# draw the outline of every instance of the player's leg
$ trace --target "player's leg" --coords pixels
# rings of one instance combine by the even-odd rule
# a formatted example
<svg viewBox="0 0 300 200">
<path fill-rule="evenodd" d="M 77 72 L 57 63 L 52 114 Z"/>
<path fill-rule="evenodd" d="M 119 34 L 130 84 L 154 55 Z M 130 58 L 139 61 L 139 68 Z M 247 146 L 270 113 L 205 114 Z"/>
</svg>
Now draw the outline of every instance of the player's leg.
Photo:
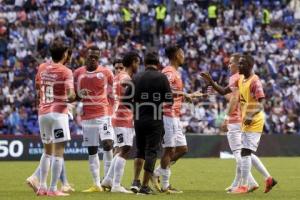
<svg viewBox="0 0 300 200">
<path fill-rule="evenodd" d="M 260 140 L 261 134 L 257 133 L 253 133 L 251 132 L 249 133 L 242 133 L 242 149 L 241 154 L 242 158 L 241 169 L 242 180 L 241 181 L 241 186 L 240 186 L 232 192 L 235 193 L 247 193 L 252 188 L 249 188 L 249 180 L 251 171 L 252 163 L 251 156 L 253 152 L 256 152 Z"/>
<path fill-rule="evenodd" d="M 230 148 L 235 158 L 236 162 L 236 172 L 235 177 L 231 185 L 225 189 L 226 191 L 231 192 L 233 188 L 234 188 L 238 187 L 241 181 L 241 153 L 242 143 L 241 134 L 242 136 L 240 124 L 228 124 L 227 127 L 228 128 L 227 137 Z"/>
<path fill-rule="evenodd" d="M 69 194 L 61 192 L 61 191 L 57 189 L 57 184 L 62 171 L 62 170 L 64 159 L 63 157 L 64 153 L 65 142 L 70 140 L 71 139 L 70 134 L 68 116 L 67 114 L 52 113 L 52 130 L 53 136 L 52 134 L 53 142 L 53 150 L 51 168 L 51 175 L 50 188 L 48 192 L 48 196 L 68 196 Z"/>
<path fill-rule="evenodd" d="M 53 147 L 51 142 L 52 140 L 52 120 L 50 114 L 46 114 L 46 115 L 39 116 L 39 124 L 41 137 L 44 147 L 44 151 L 41 157 L 39 166 L 40 170 L 39 179 L 40 177 L 39 183 L 39 187 L 37 191 L 37 195 L 42 196 L 47 195 L 47 179 L 50 168 L 50 164 L 51 162 L 53 149 L 51 148 Z"/>
<path fill-rule="evenodd" d="M 117 137 L 118 146 L 120 147 L 120 153 L 116 156 L 116 160 L 114 166 L 114 171 L 113 186 L 111 192 L 131 193 L 133 193 L 131 191 L 127 191 L 124 187 L 121 186 L 121 181 L 124 173 L 126 161 L 129 157 L 129 155 L 133 142 L 134 130 L 131 128 L 124 128 L 120 127 L 115 129 Z"/>
<path fill-rule="evenodd" d="M 135 193 L 140 189 L 141 185 L 140 176 L 144 163 L 144 158 L 142 158 L 136 157 L 134 160 L 134 171 L 133 175 L 134 175 L 131 187 L 130 186 L 131 191 L 135 192 Z"/>
<path fill-rule="evenodd" d="M 65 166 L 65 162 L 63 159 L 63 163 L 62 170 L 60 176 L 60 178 L 59 178 L 61 182 L 62 186 L 61 187 L 61 191 L 64 192 L 68 193 L 69 192 L 75 192 L 75 190 L 70 184 L 67 178 L 66 168 Z"/>
<path fill-rule="evenodd" d="M 277 184 L 277 181 L 271 176 L 266 168 L 259 158 L 254 154 L 252 154 L 251 157 L 253 165 L 263 176 L 265 180 L 265 193 L 268 193 L 272 188 L 273 187 Z"/>
<path fill-rule="evenodd" d="M 104 171 L 104 177 L 106 176 L 110 167 L 113 157 L 113 150 L 114 136 L 114 132 L 113 128 L 111 124 L 111 118 L 109 117 L 102 117 L 104 118 L 100 118 L 101 124 L 100 132 L 100 136 L 102 143 L 103 149 L 103 153 Z"/>
<path fill-rule="evenodd" d="M 88 155 L 89 168 L 93 181 L 93 186 L 83 191 L 84 192 L 101 192 L 102 188 L 100 184 L 100 162 L 98 154 L 99 142 L 100 132 L 99 130 L 101 126 L 99 120 L 93 119 L 89 120 L 85 120 L 82 122 L 83 130 L 83 146 L 87 147 L 89 156 Z"/>
<path fill-rule="evenodd" d="M 161 156 L 160 166 L 159 166 L 155 169 L 153 178 L 152 179 L 153 184 L 156 190 L 160 191 L 162 190 L 166 192 L 169 186 L 169 181 L 171 174 L 170 166 L 172 157 L 174 157 L 175 151 L 176 142 L 176 138 L 174 126 L 174 118 L 172 118 L 164 116 L 163 118 L 164 126 L 164 133 L 162 145 L 163 149 L 162 158 Z M 162 187 L 161 189 L 159 184 L 158 179 L 161 175 L 162 177 Z"/>
</svg>

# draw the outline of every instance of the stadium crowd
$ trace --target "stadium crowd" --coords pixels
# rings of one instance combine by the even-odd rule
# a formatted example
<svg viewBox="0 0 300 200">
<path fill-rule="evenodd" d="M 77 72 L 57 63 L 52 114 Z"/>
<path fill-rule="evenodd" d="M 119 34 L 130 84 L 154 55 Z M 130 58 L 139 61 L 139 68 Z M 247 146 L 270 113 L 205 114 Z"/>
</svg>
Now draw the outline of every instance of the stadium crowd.
<svg viewBox="0 0 300 200">
<path fill-rule="evenodd" d="M 65 38 L 74 51 L 70 67 L 74 69 L 84 64 L 85 48 L 95 44 L 101 49 L 101 64 L 112 69 L 113 60 L 129 50 L 135 49 L 142 56 L 149 49 L 155 47 L 160 54 L 162 66 L 166 66 L 168 62 L 164 54 L 164 49 L 167 44 L 176 43 L 183 47 L 186 55 L 186 62 L 181 71 L 186 91 L 207 91 L 206 83 L 200 78 L 200 71 L 210 71 L 214 79 L 223 85 L 227 85 L 228 75 L 227 65 L 230 54 L 236 52 L 250 52 L 256 59 L 255 71 L 262 78 L 266 96 L 265 108 L 266 118 L 265 133 L 274 134 L 300 134 L 300 66 L 300 22 L 294 7 L 288 6 L 287 1 L 256 0 L 252 1 L 235 1 L 225 0 L 217 2 L 215 16 L 209 12 L 210 1 L 182 0 L 166 0 L 162 6 L 161 0 L 133 0 L 129 1 L 115 0 L 27 0 L 0 0 L 0 125 L 0 134 L 35 134 L 39 133 L 37 118 L 37 112 L 35 101 L 34 77 L 38 64 L 49 58 L 48 46 L 51 40 L 58 36 Z M 185 104 L 182 111 L 182 120 L 186 132 L 201 134 L 219 134 L 219 126 L 223 119 L 226 102 L 222 96 L 213 95 L 208 98 L 199 100 L 195 105 Z M 71 131 L 76 134 L 81 134 L 78 105 L 74 105 L 74 120 L 71 124 Z M 166 12 L 162 11 L 165 7 Z"/>
</svg>

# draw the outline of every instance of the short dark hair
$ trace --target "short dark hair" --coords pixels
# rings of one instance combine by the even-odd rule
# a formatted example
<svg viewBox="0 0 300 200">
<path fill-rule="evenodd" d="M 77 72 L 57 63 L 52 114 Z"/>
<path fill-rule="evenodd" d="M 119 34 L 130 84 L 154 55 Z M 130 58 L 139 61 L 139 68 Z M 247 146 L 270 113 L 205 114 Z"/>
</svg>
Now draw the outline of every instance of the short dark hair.
<svg viewBox="0 0 300 200">
<path fill-rule="evenodd" d="M 138 55 L 139 54 L 133 51 L 126 53 L 123 58 L 122 61 L 123 66 L 127 68 L 130 67 L 135 60 L 140 59 L 140 56 Z"/>
<path fill-rule="evenodd" d="M 154 52 L 148 52 L 145 56 L 144 61 L 145 65 L 158 65 L 160 64 L 159 59 L 158 53 Z"/>
<path fill-rule="evenodd" d="M 250 55 L 246 53 L 245 53 L 241 56 L 244 57 L 248 64 L 249 67 L 250 65 L 251 69 L 254 65 L 254 58 Z"/>
<path fill-rule="evenodd" d="M 172 46 L 168 46 L 165 50 L 165 54 L 168 58 L 169 59 L 173 59 L 175 56 L 177 52 L 180 48 L 178 45 L 170 45 Z"/>
<path fill-rule="evenodd" d="M 120 58 L 116 58 L 113 62 L 113 66 L 114 66 L 118 63 L 122 63 L 122 59 Z"/>
<path fill-rule="evenodd" d="M 88 46 L 88 50 L 100 51 L 100 48 L 98 46 L 94 45 L 93 45 L 89 47 Z"/>
<path fill-rule="evenodd" d="M 239 53 L 233 53 L 233 55 L 232 53 L 230 57 L 232 57 L 235 63 L 238 63 L 239 59 L 242 55 Z"/>
<path fill-rule="evenodd" d="M 63 59 L 65 53 L 68 49 L 68 48 L 63 42 L 61 39 L 57 38 L 58 39 L 55 39 L 51 42 L 50 47 L 50 52 L 52 59 L 54 62 L 58 62 Z"/>
</svg>

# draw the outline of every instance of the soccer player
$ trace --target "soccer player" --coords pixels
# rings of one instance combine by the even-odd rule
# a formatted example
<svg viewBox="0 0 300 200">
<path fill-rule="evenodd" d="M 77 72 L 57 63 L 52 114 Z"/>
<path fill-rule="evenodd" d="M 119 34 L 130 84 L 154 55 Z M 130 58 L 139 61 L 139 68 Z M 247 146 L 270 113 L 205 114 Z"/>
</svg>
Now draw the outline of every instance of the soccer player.
<svg viewBox="0 0 300 200">
<path fill-rule="evenodd" d="M 169 104 L 164 106 L 164 113 L 163 117 L 164 127 L 165 134 L 164 134 L 162 146 L 164 150 L 159 167 L 155 169 L 153 179 L 152 179 L 157 190 L 164 192 L 171 193 L 181 193 L 183 192 L 171 187 L 169 181 L 171 173 L 170 169 L 170 165 L 173 164 L 186 153 L 187 153 L 188 149 L 185 135 L 183 133 L 182 126 L 179 118 L 181 108 L 184 98 L 188 100 L 201 96 L 202 94 L 198 92 L 192 94 L 188 94 L 183 92 L 183 83 L 179 72 L 178 71 L 179 66 L 184 63 L 184 52 L 180 47 L 175 45 L 176 46 L 170 46 L 166 48 L 165 52 L 170 62 L 170 66 L 165 67 L 162 71 L 167 77 L 172 90 L 174 100 L 174 104 L 172 105 Z M 158 181 L 158 177 L 162 176 L 162 187 L 159 186 Z"/>
<path fill-rule="evenodd" d="M 254 74 L 253 69 L 254 61 L 252 57 L 245 54 L 239 60 L 239 72 L 241 75 L 238 80 L 228 86 L 224 88 L 220 86 L 212 80 L 211 76 L 205 72 L 200 75 L 218 92 L 223 95 L 227 94 L 232 92 L 233 88 L 238 88 L 240 97 L 239 101 L 241 105 L 242 119 L 242 138 L 241 161 L 241 185 L 233 190 L 232 193 L 245 193 L 249 192 L 249 186 L 248 182 L 251 169 L 252 163 L 260 173 L 264 176 L 265 180 L 265 193 L 267 193 L 277 184 L 276 180 L 272 178 L 267 170 L 258 157 L 253 154 L 257 150 L 261 135 L 263 130 L 264 122 L 263 104 L 264 96 L 262 85 L 258 76 Z"/>
<path fill-rule="evenodd" d="M 26 180 L 27 185 L 32 188 L 35 193 L 38 189 L 40 182 L 40 165 L 39 165 L 33 174 L 29 177 Z M 69 183 L 67 179 L 66 172 L 65 164 L 63 160 L 63 162 L 62 169 L 60 177 L 60 180 L 62 184 L 61 189 L 61 191 L 66 193 L 70 192 L 74 192 L 75 190 Z M 72 54 L 72 50 L 70 49 L 68 49 L 68 55 L 64 65 L 66 65 L 70 62 Z"/>
<path fill-rule="evenodd" d="M 75 70 L 74 75 L 77 96 L 83 104 L 83 111 L 81 116 L 82 120 L 83 134 L 83 145 L 88 147 L 89 159 L 89 166 L 93 179 L 94 185 L 88 189 L 82 192 L 99 192 L 103 191 L 100 182 L 100 162 L 98 154 L 99 138 L 100 137 L 103 147 L 103 157 L 105 174 L 107 173 L 113 156 L 112 152 L 113 140 L 114 140 L 113 129 L 111 123 L 111 106 L 108 99 L 111 94 L 108 94 L 108 87 L 112 88 L 113 82 L 113 73 L 105 67 L 99 66 L 98 62 L 100 57 L 100 48 L 93 46 L 88 48 L 86 62 L 86 66 L 83 66 Z"/>
<path fill-rule="evenodd" d="M 227 131 L 227 137 L 230 148 L 236 160 L 236 173 L 235 178 L 231 185 L 227 188 L 225 190 L 230 193 L 231 192 L 238 187 L 241 180 L 241 153 L 242 143 L 241 118 L 241 114 L 239 100 L 239 94 L 235 88 L 233 92 L 229 94 L 229 103 L 226 118 L 222 126 L 222 129 Z M 239 58 L 242 56 L 239 54 L 234 54 L 230 56 L 229 64 L 229 68 L 231 75 L 229 81 L 229 85 L 233 85 L 240 79 L 238 64 Z M 249 177 L 249 191 L 253 191 L 259 188 L 258 184 L 250 172 Z M 253 157 L 257 157 L 254 154 Z"/>
<path fill-rule="evenodd" d="M 71 140 L 70 135 L 67 103 L 75 100 L 76 96 L 74 90 L 73 76 L 72 71 L 63 65 L 68 57 L 68 48 L 63 44 L 61 40 L 54 40 L 50 47 L 50 51 L 53 63 L 44 63 L 39 66 L 36 78 L 36 86 L 39 109 L 39 124 L 42 141 L 44 145 L 44 152 L 40 161 L 40 186 L 37 192 L 37 196 L 68 196 L 69 194 L 57 190 L 57 182 L 62 171 L 64 148 L 65 142 Z M 47 177 L 50 166 L 51 159 L 52 159 L 51 172 L 51 182 L 49 190 L 47 190 Z"/>
<path fill-rule="evenodd" d="M 131 110 L 125 106 L 120 101 L 124 95 L 125 89 L 130 83 L 132 77 L 137 71 L 140 64 L 140 58 L 138 54 L 134 52 L 128 52 L 124 57 L 122 62 L 125 69 L 124 71 L 120 71 L 114 78 L 114 90 L 116 110 L 113 116 L 112 122 L 114 129 L 116 141 L 116 145 L 119 149 L 119 152 L 115 156 L 110 167 L 108 174 L 102 182 L 102 187 L 107 188 L 111 187 L 111 192 L 128 193 L 133 193 L 121 186 L 121 180 L 123 176 L 126 162 L 129 156 L 130 150 L 133 144 L 133 139 L 135 135 L 133 125 L 133 114 Z"/>
<path fill-rule="evenodd" d="M 122 62 L 122 59 L 118 59 L 120 58 L 116 59 L 113 61 L 114 75 L 117 75 L 121 72 L 125 70 L 125 68 Z"/>
</svg>

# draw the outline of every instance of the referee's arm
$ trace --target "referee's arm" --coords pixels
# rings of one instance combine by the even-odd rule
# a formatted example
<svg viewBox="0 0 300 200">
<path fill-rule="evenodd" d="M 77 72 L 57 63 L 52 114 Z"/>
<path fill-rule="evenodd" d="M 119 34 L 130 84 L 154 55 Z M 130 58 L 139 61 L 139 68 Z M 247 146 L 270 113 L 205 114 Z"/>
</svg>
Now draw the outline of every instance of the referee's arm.
<svg viewBox="0 0 300 200">
<path fill-rule="evenodd" d="M 135 92 L 135 84 L 133 80 L 132 80 L 130 84 L 126 84 L 126 87 L 124 95 L 121 97 L 121 101 L 123 105 L 132 110 L 133 110 L 133 104 Z"/>
</svg>

